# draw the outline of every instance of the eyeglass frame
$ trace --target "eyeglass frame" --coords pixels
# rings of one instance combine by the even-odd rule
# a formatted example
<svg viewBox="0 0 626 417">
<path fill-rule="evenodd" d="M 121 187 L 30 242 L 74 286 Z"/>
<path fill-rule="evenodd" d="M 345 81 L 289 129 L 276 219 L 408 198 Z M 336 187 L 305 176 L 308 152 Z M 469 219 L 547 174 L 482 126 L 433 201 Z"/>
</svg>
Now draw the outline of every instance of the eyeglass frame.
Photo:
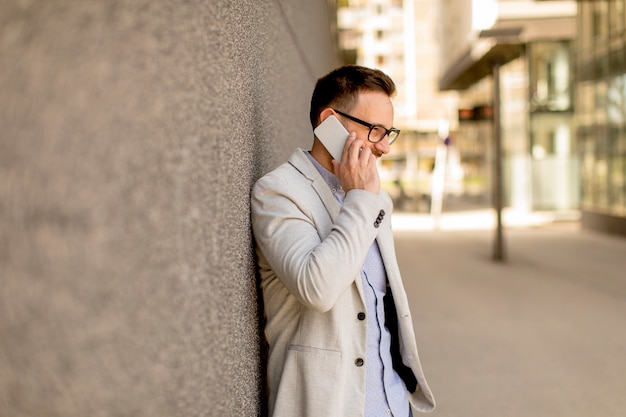
<svg viewBox="0 0 626 417">
<path fill-rule="evenodd" d="M 372 124 L 367 122 L 345 113 L 336 109 L 332 109 L 337 113 L 342 116 L 357 123 L 369 128 L 368 137 L 368 141 L 374 143 L 378 143 L 382 141 L 386 136 L 390 137 L 390 133 L 395 132 L 396 134 L 394 138 L 389 140 L 389 145 L 393 144 L 397 139 L 401 131 L 393 127 L 389 129 L 385 128 L 383 125 L 377 124 Z M 376 126 L 385 130 L 385 133 L 378 141 L 374 141 L 370 139 L 371 132 Z"/>
</svg>

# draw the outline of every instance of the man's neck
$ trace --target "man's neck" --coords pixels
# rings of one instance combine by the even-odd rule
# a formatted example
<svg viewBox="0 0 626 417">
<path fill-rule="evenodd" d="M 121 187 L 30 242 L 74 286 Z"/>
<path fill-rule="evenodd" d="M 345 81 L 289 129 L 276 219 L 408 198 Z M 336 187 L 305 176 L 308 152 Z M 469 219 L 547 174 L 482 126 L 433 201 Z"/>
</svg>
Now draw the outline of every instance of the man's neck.
<svg viewBox="0 0 626 417">
<path fill-rule="evenodd" d="M 325 168 L 332 173 L 334 172 L 332 161 L 332 157 L 322 144 L 316 139 L 315 139 L 310 153 L 313 158 Z"/>
</svg>

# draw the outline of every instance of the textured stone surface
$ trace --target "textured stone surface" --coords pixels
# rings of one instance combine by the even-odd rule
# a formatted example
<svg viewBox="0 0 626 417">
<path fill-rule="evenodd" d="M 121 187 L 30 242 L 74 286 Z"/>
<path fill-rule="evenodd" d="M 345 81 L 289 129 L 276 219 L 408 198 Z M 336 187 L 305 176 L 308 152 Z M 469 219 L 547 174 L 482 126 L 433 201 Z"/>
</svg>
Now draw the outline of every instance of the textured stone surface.
<svg viewBox="0 0 626 417">
<path fill-rule="evenodd" d="M 312 137 L 308 123 L 308 106 L 314 80 L 334 66 L 327 2 L 290 0 L 124 1 L 12 0 L 0 2 L 0 416 L 249 416 L 262 414 L 262 367 L 257 296 L 249 216 L 249 189 L 256 178 L 286 158 L 296 146 L 308 147 Z"/>
</svg>

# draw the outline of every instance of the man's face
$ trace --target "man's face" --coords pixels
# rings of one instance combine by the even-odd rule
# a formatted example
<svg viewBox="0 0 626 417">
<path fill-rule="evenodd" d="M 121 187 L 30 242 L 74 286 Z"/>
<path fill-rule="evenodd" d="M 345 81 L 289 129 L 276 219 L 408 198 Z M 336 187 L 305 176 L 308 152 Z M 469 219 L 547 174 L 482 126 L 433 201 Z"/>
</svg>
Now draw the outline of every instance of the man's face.
<svg viewBox="0 0 626 417">
<path fill-rule="evenodd" d="M 381 125 L 388 129 L 392 127 L 394 113 L 392 104 L 390 99 L 384 92 L 372 91 L 360 92 L 356 105 L 352 110 L 346 113 L 365 122 L 377 125 Z M 379 157 L 388 153 L 390 148 L 387 134 L 380 142 L 374 143 L 368 140 L 369 128 L 346 117 L 339 115 L 338 116 L 348 131 L 356 133 L 356 138 L 364 142 L 364 146 L 369 148 L 374 156 Z"/>
</svg>

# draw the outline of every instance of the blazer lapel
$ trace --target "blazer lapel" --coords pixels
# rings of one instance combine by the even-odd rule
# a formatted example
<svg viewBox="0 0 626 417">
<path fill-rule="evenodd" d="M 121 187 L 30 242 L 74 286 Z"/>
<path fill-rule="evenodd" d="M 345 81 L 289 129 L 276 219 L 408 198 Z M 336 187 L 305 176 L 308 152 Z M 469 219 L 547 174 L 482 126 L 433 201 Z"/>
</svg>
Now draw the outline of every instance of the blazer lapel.
<svg viewBox="0 0 626 417">
<path fill-rule="evenodd" d="M 334 221 L 339 214 L 340 208 L 327 184 L 321 175 L 305 154 L 306 151 L 299 149 L 289 158 L 289 163 L 301 173 L 306 178 L 311 181 L 311 185 L 320 198 L 324 206 L 333 220 Z"/>
</svg>

